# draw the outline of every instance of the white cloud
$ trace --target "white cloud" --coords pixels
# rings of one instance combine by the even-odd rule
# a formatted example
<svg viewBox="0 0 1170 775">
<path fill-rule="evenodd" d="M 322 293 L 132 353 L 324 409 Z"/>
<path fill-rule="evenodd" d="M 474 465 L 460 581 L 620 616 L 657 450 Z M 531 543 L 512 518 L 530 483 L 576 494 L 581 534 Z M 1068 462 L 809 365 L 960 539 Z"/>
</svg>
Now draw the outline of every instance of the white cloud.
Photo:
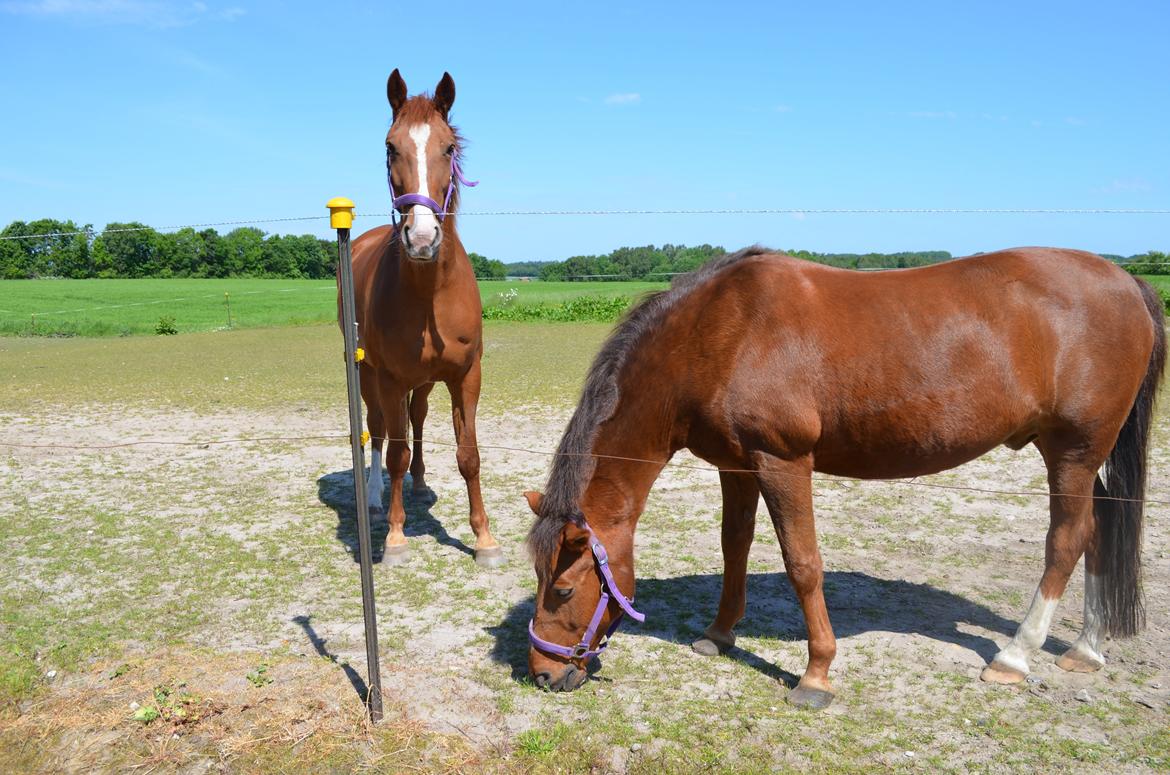
<svg viewBox="0 0 1170 775">
<path fill-rule="evenodd" d="M 913 111 L 907 114 L 913 118 L 936 120 L 944 119 L 947 120 L 953 120 L 958 117 L 957 113 L 953 111 Z"/>
<path fill-rule="evenodd" d="M 617 93 L 607 96 L 604 100 L 605 104 L 612 105 L 629 105 L 641 103 L 641 95 L 638 93 Z"/>
<path fill-rule="evenodd" d="M 1074 126 L 1085 126 L 1088 122 L 1084 119 L 1079 117 L 1073 116 L 1069 116 L 1064 119 L 1067 124 Z"/>
<path fill-rule="evenodd" d="M 792 111 L 792 107 L 790 105 L 782 104 L 778 104 L 773 107 L 773 112 L 780 113 L 788 113 Z"/>
</svg>

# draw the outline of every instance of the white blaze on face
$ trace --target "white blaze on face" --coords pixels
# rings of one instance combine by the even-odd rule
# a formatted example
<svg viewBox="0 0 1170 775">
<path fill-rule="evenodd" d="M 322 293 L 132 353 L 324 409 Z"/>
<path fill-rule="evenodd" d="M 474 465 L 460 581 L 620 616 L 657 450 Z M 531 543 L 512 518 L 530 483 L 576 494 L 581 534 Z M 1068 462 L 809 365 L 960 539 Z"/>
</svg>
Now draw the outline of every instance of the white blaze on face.
<svg viewBox="0 0 1170 775">
<path fill-rule="evenodd" d="M 409 242 L 414 249 L 424 249 L 434 242 L 439 226 L 436 216 L 429 208 L 421 205 L 414 205 L 412 209 L 413 221 L 409 233 Z M 416 150 L 417 173 L 419 180 L 419 194 L 430 198 L 427 164 L 427 146 L 431 131 L 430 125 L 423 123 L 409 129 L 409 135 L 415 144 Z"/>
</svg>

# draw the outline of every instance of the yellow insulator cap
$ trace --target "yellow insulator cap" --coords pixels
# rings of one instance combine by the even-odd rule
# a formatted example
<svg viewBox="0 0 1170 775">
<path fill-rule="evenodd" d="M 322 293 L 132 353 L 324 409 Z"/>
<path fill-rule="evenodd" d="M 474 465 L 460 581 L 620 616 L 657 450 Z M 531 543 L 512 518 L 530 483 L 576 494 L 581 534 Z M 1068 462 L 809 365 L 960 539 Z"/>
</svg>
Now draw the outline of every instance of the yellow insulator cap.
<svg viewBox="0 0 1170 775">
<path fill-rule="evenodd" d="M 370 439 L 370 435 L 368 431 L 363 430 L 361 434 L 361 442 L 363 446 L 367 444 Z"/>
<path fill-rule="evenodd" d="M 335 197 L 327 202 L 327 207 L 330 211 L 330 216 L 331 228 L 338 229 L 348 229 L 352 227 L 354 207 L 353 201 L 345 197 Z"/>
<path fill-rule="evenodd" d="M 365 357 L 365 353 L 364 349 L 359 347 L 360 348 L 356 348 L 354 355 L 355 362 L 361 363 Z"/>
</svg>

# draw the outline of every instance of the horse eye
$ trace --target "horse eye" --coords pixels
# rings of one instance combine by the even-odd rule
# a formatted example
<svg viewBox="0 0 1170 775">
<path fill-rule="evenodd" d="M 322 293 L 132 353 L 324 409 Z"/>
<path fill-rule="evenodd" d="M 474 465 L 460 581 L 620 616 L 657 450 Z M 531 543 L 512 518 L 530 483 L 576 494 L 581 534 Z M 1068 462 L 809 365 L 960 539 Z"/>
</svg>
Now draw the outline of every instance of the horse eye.
<svg viewBox="0 0 1170 775">
<path fill-rule="evenodd" d="M 573 593 L 573 588 L 556 588 L 555 591 L 556 595 L 562 600 L 567 600 Z"/>
<path fill-rule="evenodd" d="M 455 146 L 452 144 L 447 147 L 446 151 L 446 155 L 449 156 L 453 155 L 455 151 Z"/>
</svg>

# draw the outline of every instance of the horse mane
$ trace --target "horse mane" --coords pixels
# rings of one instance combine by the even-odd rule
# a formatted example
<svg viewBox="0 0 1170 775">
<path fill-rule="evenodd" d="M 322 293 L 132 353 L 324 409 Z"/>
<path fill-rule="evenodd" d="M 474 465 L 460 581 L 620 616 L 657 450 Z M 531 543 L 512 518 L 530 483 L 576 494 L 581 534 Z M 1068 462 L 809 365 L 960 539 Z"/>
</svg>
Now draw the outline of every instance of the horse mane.
<svg viewBox="0 0 1170 775">
<path fill-rule="evenodd" d="M 645 335 L 659 326 L 667 313 L 693 290 L 729 266 L 748 258 L 772 252 L 763 247 L 756 245 L 713 260 L 691 272 L 675 277 L 669 289 L 648 294 L 629 310 L 606 341 L 590 367 L 578 405 L 565 430 L 552 465 L 537 517 L 528 535 L 528 546 L 539 574 L 547 572 L 564 526 L 570 520 L 580 525 L 584 518 L 578 503 L 597 465 L 591 451 L 601 424 L 612 416 L 620 399 L 619 380 L 623 368 Z"/>
<path fill-rule="evenodd" d="M 431 93 L 423 92 L 410 97 L 393 116 L 393 124 L 402 121 L 409 123 L 416 123 L 429 122 L 433 114 L 437 113 Z M 447 124 L 453 135 L 456 148 L 456 157 L 462 159 L 463 150 L 465 145 L 465 139 L 456 126 L 447 120 Z M 460 201 L 461 188 L 457 180 L 453 178 L 452 183 L 454 187 L 449 208 L 450 212 L 455 212 L 458 208 Z"/>
</svg>

